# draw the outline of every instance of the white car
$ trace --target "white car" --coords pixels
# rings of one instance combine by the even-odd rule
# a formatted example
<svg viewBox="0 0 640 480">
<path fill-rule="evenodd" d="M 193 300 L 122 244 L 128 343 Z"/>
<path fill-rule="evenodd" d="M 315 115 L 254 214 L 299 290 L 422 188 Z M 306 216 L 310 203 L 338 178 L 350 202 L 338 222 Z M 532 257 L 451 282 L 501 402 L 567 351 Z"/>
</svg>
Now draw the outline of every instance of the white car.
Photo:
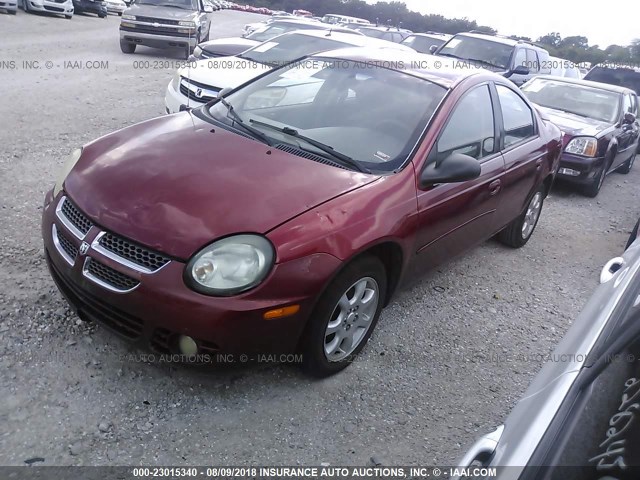
<svg viewBox="0 0 640 480">
<path fill-rule="evenodd" d="M 120 17 L 124 11 L 128 8 L 124 0 L 105 0 L 105 4 L 108 13 L 113 13 L 118 14 Z"/>
<path fill-rule="evenodd" d="M 173 113 L 198 107 L 216 98 L 219 92 L 226 88 L 234 88 L 278 66 L 315 53 L 348 47 L 385 48 L 415 53 L 411 48 L 395 43 L 363 36 L 322 30 L 299 30 L 283 34 L 248 50 L 237 56 L 211 58 L 198 61 L 180 69 L 168 85 L 165 97 L 166 113 Z"/>
<path fill-rule="evenodd" d="M 67 19 L 71 19 L 74 13 L 74 6 L 72 0 L 64 0 L 60 1 L 50 0 L 19 0 L 18 5 L 23 8 L 25 12 L 33 13 L 34 12 L 45 12 L 55 14 L 64 15 Z"/>
</svg>

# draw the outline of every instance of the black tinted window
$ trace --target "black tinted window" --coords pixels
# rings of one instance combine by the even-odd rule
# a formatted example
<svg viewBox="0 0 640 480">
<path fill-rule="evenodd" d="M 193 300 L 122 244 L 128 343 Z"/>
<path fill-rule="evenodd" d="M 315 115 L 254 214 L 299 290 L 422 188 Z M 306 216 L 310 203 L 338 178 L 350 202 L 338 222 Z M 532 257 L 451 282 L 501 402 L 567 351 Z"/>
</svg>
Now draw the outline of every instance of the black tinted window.
<svg viewBox="0 0 640 480">
<path fill-rule="evenodd" d="M 589 80 L 598 82 L 607 83 L 613 85 L 621 86 L 632 89 L 638 94 L 640 94 L 640 73 L 634 71 L 630 69 L 619 69 L 600 67 L 595 67 L 585 76 L 585 80 Z"/>
<path fill-rule="evenodd" d="M 501 85 L 497 85 L 497 89 L 504 123 L 505 135 L 505 148 L 515 144 L 525 139 L 533 136 L 535 131 L 532 111 L 522 98 L 510 89 Z"/>
<path fill-rule="evenodd" d="M 450 118 L 437 143 L 437 159 L 443 159 L 453 153 L 465 154 L 475 158 L 480 159 L 494 152 L 495 146 L 495 137 L 494 118 L 490 94 L 487 86 L 482 86 L 474 89 L 465 95 L 455 108 L 454 112 Z"/>
</svg>

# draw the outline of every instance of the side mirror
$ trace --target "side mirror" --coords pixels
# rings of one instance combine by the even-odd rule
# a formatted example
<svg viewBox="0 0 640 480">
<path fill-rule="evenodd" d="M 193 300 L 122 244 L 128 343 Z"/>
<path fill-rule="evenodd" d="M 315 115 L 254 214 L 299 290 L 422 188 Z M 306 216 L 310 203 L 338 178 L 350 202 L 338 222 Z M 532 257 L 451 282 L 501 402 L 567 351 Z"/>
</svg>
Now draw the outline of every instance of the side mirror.
<svg viewBox="0 0 640 480">
<path fill-rule="evenodd" d="M 481 167 L 479 162 L 474 158 L 464 154 L 454 153 L 449 156 L 440 162 L 430 162 L 423 171 L 420 178 L 420 185 L 423 187 L 440 183 L 454 183 L 461 182 L 478 178 L 481 173 Z"/>
<path fill-rule="evenodd" d="M 207 13 L 213 13 L 213 7 L 209 5 L 205 5 L 204 8 L 204 12 Z"/>
<path fill-rule="evenodd" d="M 438 47 L 436 46 L 438 45 L 431 45 L 429 49 L 429 52 L 432 54 L 434 54 L 436 51 Z"/>
<path fill-rule="evenodd" d="M 628 112 L 624 114 L 623 120 L 623 124 L 633 124 L 636 120 L 636 115 L 635 115 L 632 113 Z"/>
<path fill-rule="evenodd" d="M 230 93 L 233 89 L 229 87 L 226 87 L 219 91 L 218 96 L 219 97 L 224 97 Z"/>
<path fill-rule="evenodd" d="M 519 75 L 529 75 L 530 71 L 529 67 L 528 67 L 524 65 L 518 65 L 512 70 L 512 74 Z"/>
</svg>

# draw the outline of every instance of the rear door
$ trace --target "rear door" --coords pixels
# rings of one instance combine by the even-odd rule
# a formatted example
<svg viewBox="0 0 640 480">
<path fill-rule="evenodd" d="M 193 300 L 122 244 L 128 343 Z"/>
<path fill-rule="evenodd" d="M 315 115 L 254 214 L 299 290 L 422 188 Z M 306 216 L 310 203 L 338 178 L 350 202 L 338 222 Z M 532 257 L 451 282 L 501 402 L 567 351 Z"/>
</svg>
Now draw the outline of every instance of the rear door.
<svg viewBox="0 0 640 480">
<path fill-rule="evenodd" d="M 537 185 L 542 184 L 543 163 L 547 153 L 546 143 L 539 137 L 536 117 L 530 106 L 523 98 L 517 89 L 496 83 L 496 93 L 498 104 L 496 108 L 499 125 L 503 126 L 504 133 L 499 140 L 505 163 L 505 173 L 503 179 L 503 193 L 498 216 L 498 227 L 502 227 L 518 216 L 524 209 L 535 191 Z"/>
</svg>

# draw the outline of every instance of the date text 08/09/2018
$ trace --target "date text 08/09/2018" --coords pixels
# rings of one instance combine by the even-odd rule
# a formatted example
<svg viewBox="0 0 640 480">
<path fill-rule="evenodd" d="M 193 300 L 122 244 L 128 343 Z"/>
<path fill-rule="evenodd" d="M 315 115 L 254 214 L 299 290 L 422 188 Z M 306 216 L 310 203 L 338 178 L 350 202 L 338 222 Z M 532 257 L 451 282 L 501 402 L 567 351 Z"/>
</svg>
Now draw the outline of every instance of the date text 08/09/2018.
<svg viewBox="0 0 640 480">
<path fill-rule="evenodd" d="M 223 479 L 296 478 L 312 479 L 329 478 L 345 479 L 358 478 L 386 478 L 391 479 L 414 478 L 441 478 L 464 477 L 475 478 L 479 477 L 488 478 L 497 476 L 497 468 L 479 467 L 387 467 L 382 466 L 372 467 L 333 467 L 326 467 L 177 467 L 137 467 L 132 470 L 133 477 L 141 478 L 166 477 L 197 477 Z"/>
</svg>

